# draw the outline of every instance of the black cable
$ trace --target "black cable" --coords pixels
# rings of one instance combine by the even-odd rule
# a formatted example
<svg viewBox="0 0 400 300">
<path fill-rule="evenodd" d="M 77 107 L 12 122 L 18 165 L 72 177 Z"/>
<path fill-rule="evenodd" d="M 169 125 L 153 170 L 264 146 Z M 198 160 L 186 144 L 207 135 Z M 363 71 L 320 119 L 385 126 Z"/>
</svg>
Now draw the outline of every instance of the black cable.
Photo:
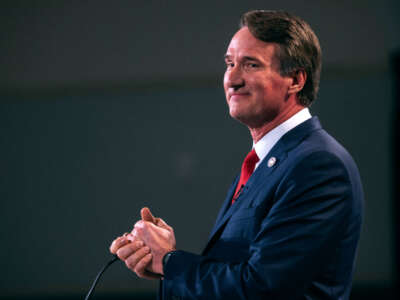
<svg viewBox="0 0 400 300">
<path fill-rule="evenodd" d="M 87 295 L 86 296 L 85 300 L 89 300 L 101 276 L 106 269 L 112 264 L 119 259 L 118 256 L 114 255 L 112 259 L 103 266 L 103 267 L 97 275 Z"/>
</svg>

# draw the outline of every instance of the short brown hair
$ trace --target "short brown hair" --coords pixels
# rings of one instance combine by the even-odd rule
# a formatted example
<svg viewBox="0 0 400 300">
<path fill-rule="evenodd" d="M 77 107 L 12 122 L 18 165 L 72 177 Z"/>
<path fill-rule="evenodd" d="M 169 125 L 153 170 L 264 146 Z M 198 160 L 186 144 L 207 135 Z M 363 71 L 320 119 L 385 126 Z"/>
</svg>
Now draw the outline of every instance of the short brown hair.
<svg viewBox="0 0 400 300">
<path fill-rule="evenodd" d="M 288 75 L 292 72 L 301 69 L 305 71 L 307 75 L 307 80 L 302 90 L 297 94 L 301 105 L 310 106 L 312 102 L 316 99 L 319 87 L 321 67 L 321 48 L 317 37 L 309 25 L 302 19 L 287 12 L 281 11 L 254 10 L 246 13 L 241 18 L 240 23 L 240 27 L 247 27 L 254 37 L 265 42 L 277 43 L 280 50 L 277 57 L 280 62 L 280 72 L 282 76 Z"/>
</svg>

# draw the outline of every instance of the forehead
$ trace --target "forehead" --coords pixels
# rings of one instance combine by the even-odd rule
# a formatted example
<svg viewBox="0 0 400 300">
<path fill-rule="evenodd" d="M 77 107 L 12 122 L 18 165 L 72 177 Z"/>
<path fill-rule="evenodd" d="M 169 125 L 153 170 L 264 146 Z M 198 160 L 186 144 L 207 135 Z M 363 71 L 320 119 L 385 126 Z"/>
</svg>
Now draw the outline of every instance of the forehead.
<svg viewBox="0 0 400 300">
<path fill-rule="evenodd" d="M 262 41 L 254 37 L 250 32 L 246 26 L 237 31 L 232 38 L 226 52 L 226 56 L 231 57 L 231 56 L 239 58 L 242 57 L 255 57 L 259 59 L 269 59 L 273 58 L 276 51 L 277 45 L 274 43 L 270 43 Z"/>
</svg>

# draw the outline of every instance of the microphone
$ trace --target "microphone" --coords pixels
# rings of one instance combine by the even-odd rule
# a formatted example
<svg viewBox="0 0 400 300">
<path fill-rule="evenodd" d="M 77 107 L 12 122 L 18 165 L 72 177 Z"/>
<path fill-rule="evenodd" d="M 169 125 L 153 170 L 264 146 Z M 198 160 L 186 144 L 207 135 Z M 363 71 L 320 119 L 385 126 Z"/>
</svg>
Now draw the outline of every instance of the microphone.
<svg viewBox="0 0 400 300">
<path fill-rule="evenodd" d="M 119 259 L 117 255 L 113 255 L 112 259 L 106 263 L 97 275 L 88 293 L 85 298 L 85 300 L 89 300 L 91 297 L 92 293 L 93 293 L 96 286 L 101 276 L 108 267 L 112 264 Z"/>
</svg>

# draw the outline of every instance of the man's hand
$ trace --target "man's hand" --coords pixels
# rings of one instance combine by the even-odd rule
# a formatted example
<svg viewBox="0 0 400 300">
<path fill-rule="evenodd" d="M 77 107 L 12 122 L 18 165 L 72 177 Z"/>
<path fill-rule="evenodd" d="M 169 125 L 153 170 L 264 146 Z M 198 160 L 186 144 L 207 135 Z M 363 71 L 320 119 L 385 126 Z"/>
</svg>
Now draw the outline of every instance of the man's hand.
<svg viewBox="0 0 400 300">
<path fill-rule="evenodd" d="M 150 263 L 152 260 L 152 255 L 149 248 L 145 245 L 141 239 L 136 236 L 135 229 L 131 233 L 125 233 L 123 236 L 119 237 L 113 241 L 110 247 L 110 252 L 117 255 L 126 265 L 129 269 L 136 273 L 139 277 L 149 279 L 156 279 L 162 276 L 154 272 Z M 158 226 L 158 224 L 164 227 L 170 227 L 158 218 L 154 218 L 148 208 L 142 208 L 141 213 L 142 221 L 149 222 Z"/>
<path fill-rule="evenodd" d="M 127 267 L 138 275 L 139 277 L 147 279 L 156 279 L 162 276 L 153 273 L 145 269 L 150 265 L 152 258 L 149 247 L 145 246 L 143 242 L 137 239 L 131 234 L 127 233 L 120 237 L 119 237 L 113 241 L 110 247 L 110 252 L 117 255 L 122 261 L 124 261 Z"/>
<path fill-rule="evenodd" d="M 153 216 L 148 208 L 143 208 L 141 211 L 142 220 L 141 220 L 136 223 L 132 232 L 133 236 L 142 241 L 151 249 L 152 258 L 151 265 L 151 270 L 156 273 L 160 274 L 164 274 L 163 271 L 162 260 L 165 254 L 171 251 L 176 250 L 176 244 L 174 232 L 172 227 L 168 226 L 162 219 L 153 217 Z"/>
<path fill-rule="evenodd" d="M 162 266 L 162 258 L 167 252 L 175 250 L 176 245 L 174 233 L 172 227 L 168 226 L 161 218 L 155 218 L 151 213 L 149 209 L 145 207 L 141 211 L 141 218 L 143 219 L 136 223 L 134 228 L 131 233 L 126 233 L 113 241 L 110 247 L 110 252 L 117 255 L 123 261 L 129 269 L 136 273 L 139 277 L 149 279 L 159 279 L 163 273 Z"/>
</svg>

